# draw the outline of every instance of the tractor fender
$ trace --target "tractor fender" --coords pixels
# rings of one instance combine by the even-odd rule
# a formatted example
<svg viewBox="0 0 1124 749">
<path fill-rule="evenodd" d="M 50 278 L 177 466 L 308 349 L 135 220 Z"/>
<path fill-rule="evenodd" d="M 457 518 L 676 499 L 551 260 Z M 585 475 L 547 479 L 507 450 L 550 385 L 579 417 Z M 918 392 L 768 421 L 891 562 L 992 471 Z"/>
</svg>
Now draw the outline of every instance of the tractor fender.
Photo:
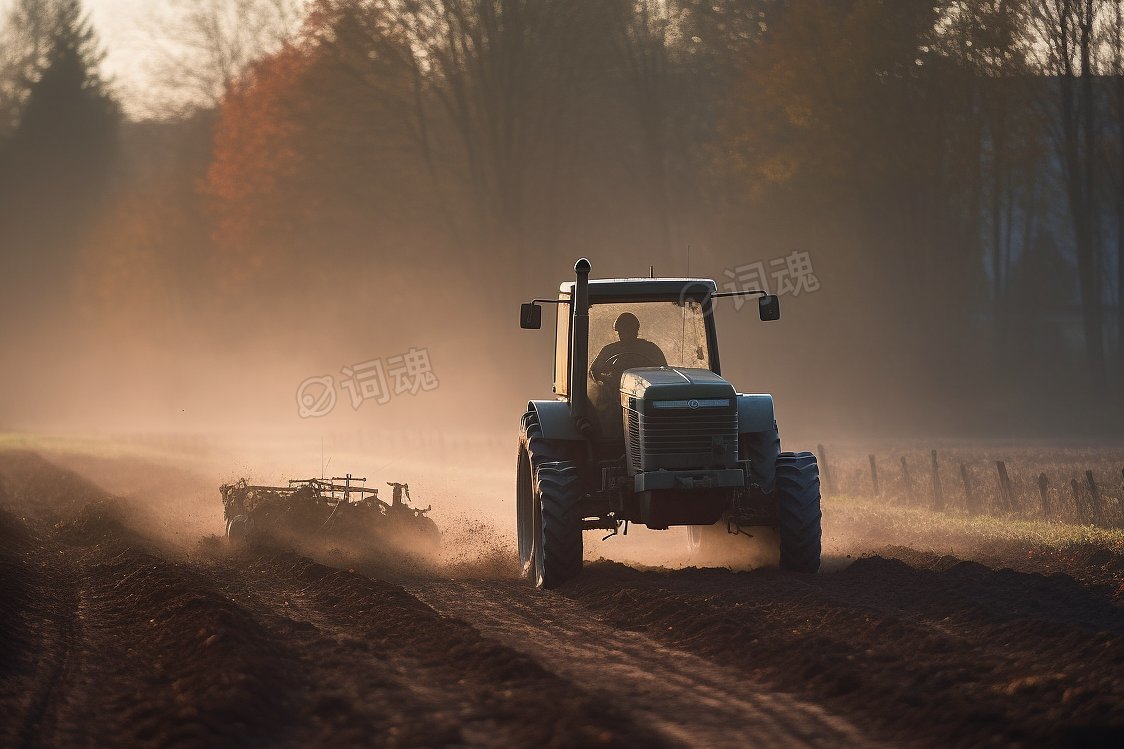
<svg viewBox="0 0 1124 749">
<path fill-rule="evenodd" d="M 581 441 L 582 437 L 577 428 L 571 413 L 569 403 L 562 401 L 555 401 L 543 400 L 529 402 L 528 410 L 536 413 L 544 438 L 548 440 L 575 441 Z"/>
<path fill-rule="evenodd" d="M 774 429 L 776 425 L 773 396 L 767 394 L 738 394 L 737 398 L 738 414 L 738 428 L 740 433 L 762 432 Z"/>
</svg>

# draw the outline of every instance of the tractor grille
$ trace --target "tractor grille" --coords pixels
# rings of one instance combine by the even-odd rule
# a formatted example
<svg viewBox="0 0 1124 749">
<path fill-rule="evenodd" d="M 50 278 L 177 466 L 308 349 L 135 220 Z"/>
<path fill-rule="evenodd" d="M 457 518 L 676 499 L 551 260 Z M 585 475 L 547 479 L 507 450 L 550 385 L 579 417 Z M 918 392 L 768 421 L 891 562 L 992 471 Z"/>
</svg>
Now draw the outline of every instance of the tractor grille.
<svg viewBox="0 0 1124 749">
<path fill-rule="evenodd" d="M 645 415 L 627 408 L 627 419 L 629 460 L 634 471 L 648 471 L 662 469 L 697 469 L 719 467 L 733 467 L 737 462 L 738 434 L 737 413 L 702 413 L 696 410 L 654 415 Z"/>
</svg>

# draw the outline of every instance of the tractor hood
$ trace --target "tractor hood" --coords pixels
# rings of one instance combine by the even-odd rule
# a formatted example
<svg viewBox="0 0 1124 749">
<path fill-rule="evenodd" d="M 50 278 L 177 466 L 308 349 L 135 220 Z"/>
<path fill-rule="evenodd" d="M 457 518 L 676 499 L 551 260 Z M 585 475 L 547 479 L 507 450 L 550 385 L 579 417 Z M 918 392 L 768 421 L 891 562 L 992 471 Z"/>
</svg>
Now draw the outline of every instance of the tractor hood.
<svg viewBox="0 0 1124 749">
<path fill-rule="evenodd" d="M 732 385 L 719 375 L 707 369 L 695 368 L 661 367 L 628 369 L 623 375 L 621 381 L 621 404 L 627 408 L 645 413 L 679 411 L 697 411 L 711 413 L 728 413 L 737 411 L 737 394 Z"/>
<path fill-rule="evenodd" d="M 689 471 L 738 468 L 738 397 L 733 387 L 720 376 L 707 369 L 662 367 L 630 369 L 622 376 L 622 425 L 626 435 L 626 451 L 629 473 L 633 475 L 664 471 Z M 667 488 L 648 484 L 646 479 L 636 487 Z M 734 471 L 731 475 L 739 482 L 745 480 Z"/>
</svg>

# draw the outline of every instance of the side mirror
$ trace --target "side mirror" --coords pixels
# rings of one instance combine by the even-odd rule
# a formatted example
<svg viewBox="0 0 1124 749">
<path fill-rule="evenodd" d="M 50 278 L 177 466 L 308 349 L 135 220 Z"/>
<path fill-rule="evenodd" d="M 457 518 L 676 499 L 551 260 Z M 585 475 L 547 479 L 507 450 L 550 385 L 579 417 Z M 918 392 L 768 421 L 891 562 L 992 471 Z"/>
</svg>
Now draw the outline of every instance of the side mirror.
<svg viewBox="0 0 1124 749">
<path fill-rule="evenodd" d="M 780 319 L 780 308 L 779 297 L 776 295 L 764 295 L 759 298 L 759 312 L 761 321 L 774 321 Z"/>
<path fill-rule="evenodd" d="M 540 305 L 533 303 L 523 303 L 520 309 L 520 327 L 523 329 L 541 329 L 542 325 L 542 309 Z"/>
</svg>

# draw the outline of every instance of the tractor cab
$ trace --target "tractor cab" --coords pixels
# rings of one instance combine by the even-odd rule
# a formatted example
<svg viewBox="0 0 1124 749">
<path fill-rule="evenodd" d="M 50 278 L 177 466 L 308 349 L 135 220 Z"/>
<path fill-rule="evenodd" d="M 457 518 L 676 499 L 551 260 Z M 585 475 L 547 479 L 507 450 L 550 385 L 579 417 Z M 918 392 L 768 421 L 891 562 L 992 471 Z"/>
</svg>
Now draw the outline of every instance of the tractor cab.
<svg viewBox="0 0 1124 749">
<path fill-rule="evenodd" d="M 571 377 L 583 376 L 592 428 L 590 434 L 599 454 L 622 454 L 624 437 L 621 410 L 621 388 L 624 374 L 632 369 L 679 367 L 719 371 L 713 321 L 708 304 L 708 293 L 716 291 L 712 281 L 697 279 L 607 279 L 591 281 L 587 342 L 579 357 L 589 364 L 581 371 L 572 366 L 574 341 L 572 335 L 570 304 L 573 297 L 573 283 L 562 284 L 558 296 L 554 372 L 554 392 L 560 400 L 567 401 L 580 389 L 571 387 Z"/>
</svg>

